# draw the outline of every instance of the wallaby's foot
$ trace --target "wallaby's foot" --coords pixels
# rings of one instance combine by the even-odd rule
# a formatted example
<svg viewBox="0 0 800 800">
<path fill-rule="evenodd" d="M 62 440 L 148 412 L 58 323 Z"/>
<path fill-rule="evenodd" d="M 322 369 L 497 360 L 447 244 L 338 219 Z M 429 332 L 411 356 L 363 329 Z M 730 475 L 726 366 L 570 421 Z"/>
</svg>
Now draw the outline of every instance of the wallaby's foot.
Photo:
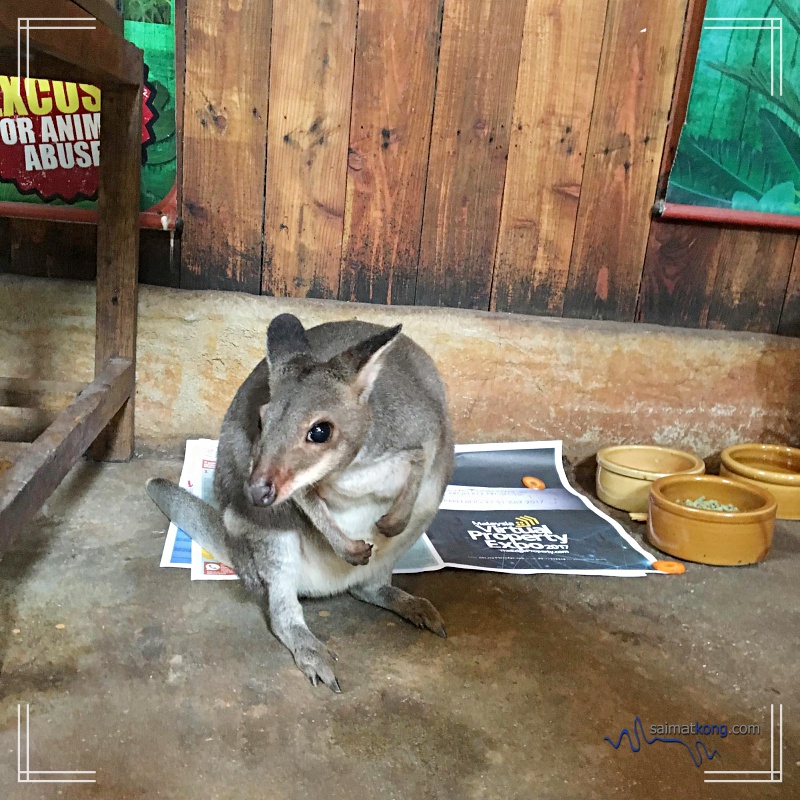
<svg viewBox="0 0 800 800">
<path fill-rule="evenodd" d="M 341 689 L 334 673 L 334 662 L 338 660 L 336 654 L 320 641 L 306 628 L 297 627 L 289 631 L 284 638 L 284 642 L 291 652 L 298 668 L 308 677 L 312 684 L 316 687 L 320 681 L 335 693 L 340 693 Z"/>
<path fill-rule="evenodd" d="M 376 523 L 377 530 L 386 537 L 393 537 L 398 535 L 404 531 L 408 525 L 410 519 L 410 515 L 405 515 L 399 516 L 395 514 L 390 510 L 387 514 L 380 518 Z"/>
<path fill-rule="evenodd" d="M 396 587 L 389 585 L 357 587 L 350 589 L 350 594 L 357 599 L 391 611 L 420 628 L 425 628 L 443 638 L 447 636 L 442 618 L 434 606 L 426 599 L 412 595 Z"/>
<path fill-rule="evenodd" d="M 348 539 L 341 551 L 336 553 L 353 566 L 364 565 L 368 564 L 372 553 L 373 545 L 363 540 L 352 540 Z"/>
</svg>

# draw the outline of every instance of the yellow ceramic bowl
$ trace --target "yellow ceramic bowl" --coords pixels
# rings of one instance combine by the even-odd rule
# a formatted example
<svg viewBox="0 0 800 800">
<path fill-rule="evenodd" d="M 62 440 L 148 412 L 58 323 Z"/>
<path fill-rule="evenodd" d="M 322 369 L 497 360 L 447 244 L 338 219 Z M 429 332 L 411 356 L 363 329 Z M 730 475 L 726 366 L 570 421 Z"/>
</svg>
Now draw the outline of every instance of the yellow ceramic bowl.
<svg viewBox="0 0 800 800">
<path fill-rule="evenodd" d="M 726 448 L 721 455 L 720 474 L 768 490 L 777 500 L 777 515 L 778 519 L 796 520 L 800 519 L 800 449 L 784 446 L 764 444 L 742 444 Z"/>
<path fill-rule="evenodd" d="M 643 445 L 620 445 L 601 449 L 597 455 L 596 489 L 598 497 L 605 503 L 615 508 L 634 513 L 643 513 L 647 511 L 649 494 L 652 483 L 659 478 L 676 473 L 703 474 L 705 470 L 704 462 L 694 453 L 662 447 Z"/>
<path fill-rule="evenodd" d="M 657 480 L 651 487 L 647 532 L 648 539 L 658 549 L 680 559 L 708 564 L 726 566 L 750 564 L 763 560 L 771 548 L 776 514 L 776 501 L 765 489 L 745 484 L 733 479 L 703 475 L 674 475 Z M 684 506 L 680 501 L 695 500 L 702 496 L 736 506 L 739 512 L 718 512 Z"/>
</svg>

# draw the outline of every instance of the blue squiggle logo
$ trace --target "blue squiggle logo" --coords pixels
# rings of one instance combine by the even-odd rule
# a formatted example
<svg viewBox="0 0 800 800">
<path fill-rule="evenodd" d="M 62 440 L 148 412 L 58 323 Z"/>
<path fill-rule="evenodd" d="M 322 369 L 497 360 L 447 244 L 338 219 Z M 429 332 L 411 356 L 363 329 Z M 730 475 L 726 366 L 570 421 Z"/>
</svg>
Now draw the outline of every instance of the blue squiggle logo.
<svg viewBox="0 0 800 800">
<path fill-rule="evenodd" d="M 634 735 L 636 740 L 635 745 L 629 729 L 623 728 L 616 744 L 607 736 L 603 739 L 609 742 L 616 751 L 621 745 L 623 738 L 627 737 L 632 752 L 639 752 L 643 739 L 646 744 L 651 745 L 656 742 L 671 743 L 678 743 L 685 747 L 689 753 L 695 766 L 699 767 L 703 762 L 703 753 L 708 761 L 721 754 L 715 749 L 710 753 L 703 742 L 698 739 L 695 743 L 695 749 L 682 739 L 669 737 L 654 737 L 648 740 L 641 720 L 637 714 L 634 724 Z"/>
</svg>

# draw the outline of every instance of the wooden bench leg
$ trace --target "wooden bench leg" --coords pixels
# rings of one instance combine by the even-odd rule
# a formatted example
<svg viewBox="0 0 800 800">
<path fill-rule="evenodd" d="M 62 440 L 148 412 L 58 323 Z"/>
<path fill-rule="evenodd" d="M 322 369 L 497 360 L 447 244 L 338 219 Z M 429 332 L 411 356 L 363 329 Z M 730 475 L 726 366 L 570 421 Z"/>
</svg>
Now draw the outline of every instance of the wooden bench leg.
<svg viewBox="0 0 800 800">
<path fill-rule="evenodd" d="M 123 403 L 134 392 L 134 365 L 129 359 L 111 359 L 105 370 L 66 408 L 55 419 L 33 444 L 13 447 L 5 443 L 0 449 L 0 455 L 11 455 L 14 463 L 0 477 L 0 554 L 11 545 L 14 539 L 54 490 Z"/>
<path fill-rule="evenodd" d="M 139 214 L 141 159 L 141 87 L 116 86 L 103 89 L 101 100 L 101 131 L 100 176 L 98 211 L 95 376 L 100 375 L 110 358 L 121 357 L 136 360 L 137 304 L 139 245 Z M 98 437 L 92 448 L 92 455 L 96 460 L 122 461 L 132 457 L 134 442 L 134 391 L 111 422 Z"/>
</svg>

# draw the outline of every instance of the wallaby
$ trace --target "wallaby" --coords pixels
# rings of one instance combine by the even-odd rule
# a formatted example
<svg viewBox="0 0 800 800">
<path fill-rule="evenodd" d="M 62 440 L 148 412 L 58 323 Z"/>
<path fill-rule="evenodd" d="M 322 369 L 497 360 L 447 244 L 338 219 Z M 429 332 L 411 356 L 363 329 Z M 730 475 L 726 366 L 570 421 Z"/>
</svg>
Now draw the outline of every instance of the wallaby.
<svg viewBox="0 0 800 800">
<path fill-rule="evenodd" d="M 359 600 L 385 608 L 441 636 L 446 636 L 441 616 L 430 602 L 390 585 L 395 562 L 419 537 L 436 513 L 454 465 L 453 440 L 444 385 L 429 355 L 399 330 L 358 321 L 329 322 L 306 330 L 295 316 L 282 314 L 269 323 L 265 357 L 240 387 L 222 421 L 214 484 L 219 511 L 167 480 L 150 479 L 147 492 L 165 514 L 215 556 L 232 565 L 248 588 L 266 595 L 270 625 L 277 638 L 293 653 L 296 664 L 316 687 L 319 680 L 335 691 L 341 691 L 332 666 L 336 656 L 312 634 L 305 623 L 299 597 L 326 596 L 346 591 Z"/>
</svg>

